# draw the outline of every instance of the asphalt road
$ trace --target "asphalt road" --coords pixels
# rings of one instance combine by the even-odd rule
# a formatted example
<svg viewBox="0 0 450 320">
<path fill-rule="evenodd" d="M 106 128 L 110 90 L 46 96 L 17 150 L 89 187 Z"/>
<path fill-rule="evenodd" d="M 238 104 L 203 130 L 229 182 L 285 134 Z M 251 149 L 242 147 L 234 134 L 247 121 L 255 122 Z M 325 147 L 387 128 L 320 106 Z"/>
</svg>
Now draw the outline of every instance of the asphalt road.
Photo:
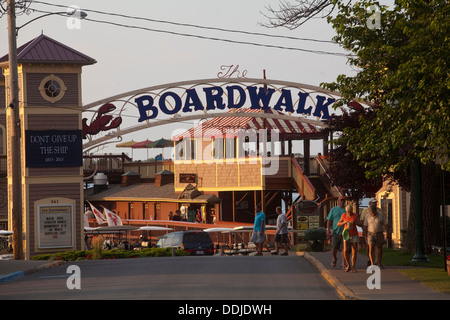
<svg viewBox="0 0 450 320">
<path fill-rule="evenodd" d="M 206 257 L 169 257 L 71 262 L 61 266 L 40 271 L 12 281 L 0 284 L 0 300 L 31 300 L 35 299 L 44 300 L 67 300 L 74 299 L 93 300 L 97 299 L 132 300 L 222 300 L 335 300 L 339 299 L 335 291 L 309 262 L 305 258 L 296 256 L 208 256 Z M 74 271 L 67 271 L 70 265 L 80 266 Z M 68 289 L 68 284 L 76 288 Z M 76 280 L 76 274 L 81 276 Z"/>
</svg>

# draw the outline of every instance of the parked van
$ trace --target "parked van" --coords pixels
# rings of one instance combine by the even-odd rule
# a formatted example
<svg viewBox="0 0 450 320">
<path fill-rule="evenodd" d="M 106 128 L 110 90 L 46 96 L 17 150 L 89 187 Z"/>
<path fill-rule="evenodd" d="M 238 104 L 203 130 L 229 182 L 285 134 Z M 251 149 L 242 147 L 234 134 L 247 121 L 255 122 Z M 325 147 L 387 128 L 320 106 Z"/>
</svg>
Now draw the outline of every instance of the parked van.
<svg viewBox="0 0 450 320">
<path fill-rule="evenodd" d="M 179 249 L 183 249 L 192 255 L 210 255 L 214 254 L 214 244 L 208 232 L 200 231 L 180 231 L 178 232 L 169 233 L 161 237 L 155 247 L 165 248 L 169 248 L 174 247 Z"/>
</svg>

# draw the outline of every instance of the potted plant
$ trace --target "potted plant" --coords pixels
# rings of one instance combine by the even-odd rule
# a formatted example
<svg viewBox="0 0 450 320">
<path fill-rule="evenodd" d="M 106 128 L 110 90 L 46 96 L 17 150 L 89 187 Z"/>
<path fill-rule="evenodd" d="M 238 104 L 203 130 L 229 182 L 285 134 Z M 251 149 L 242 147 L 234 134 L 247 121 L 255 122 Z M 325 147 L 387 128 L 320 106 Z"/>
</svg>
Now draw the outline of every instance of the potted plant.
<svg viewBox="0 0 450 320">
<path fill-rule="evenodd" d="M 322 228 L 312 228 L 305 230 L 305 239 L 309 241 L 312 241 L 311 248 L 312 251 L 317 252 L 323 251 L 324 244 L 323 242 L 326 238 L 326 232 L 325 228 L 321 227 Z"/>
</svg>

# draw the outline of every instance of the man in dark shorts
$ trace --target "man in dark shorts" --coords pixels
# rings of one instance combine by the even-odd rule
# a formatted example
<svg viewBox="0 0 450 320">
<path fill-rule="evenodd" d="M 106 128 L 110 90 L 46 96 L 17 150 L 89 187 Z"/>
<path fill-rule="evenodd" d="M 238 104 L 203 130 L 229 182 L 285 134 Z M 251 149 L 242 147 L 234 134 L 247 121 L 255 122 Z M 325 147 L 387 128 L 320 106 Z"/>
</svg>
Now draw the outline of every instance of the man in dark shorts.
<svg viewBox="0 0 450 320">
<path fill-rule="evenodd" d="M 271 254 L 277 255 L 281 246 L 283 247 L 285 251 L 282 255 L 288 255 L 289 245 L 288 228 L 286 215 L 282 213 L 282 209 L 279 205 L 276 209 L 276 212 L 278 216 L 277 221 L 277 228 L 275 236 L 275 248 L 276 250 Z"/>
<path fill-rule="evenodd" d="M 337 253 L 341 247 L 342 241 L 342 235 L 343 227 L 337 225 L 342 215 L 346 212 L 345 207 L 345 197 L 339 197 L 338 201 L 338 205 L 332 208 L 326 218 L 327 222 L 327 234 L 328 238 L 331 238 L 332 256 L 332 261 L 331 266 L 335 268 L 337 261 Z M 345 265 L 344 252 L 342 252 L 342 268 L 346 267 Z"/>
</svg>

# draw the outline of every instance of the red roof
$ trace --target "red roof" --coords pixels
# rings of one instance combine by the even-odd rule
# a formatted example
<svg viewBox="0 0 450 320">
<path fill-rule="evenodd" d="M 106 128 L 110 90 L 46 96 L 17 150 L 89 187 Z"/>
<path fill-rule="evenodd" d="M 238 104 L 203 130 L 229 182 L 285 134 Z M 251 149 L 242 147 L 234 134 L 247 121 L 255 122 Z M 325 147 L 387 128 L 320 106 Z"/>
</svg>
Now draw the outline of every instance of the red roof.
<svg viewBox="0 0 450 320">
<path fill-rule="evenodd" d="M 96 63 L 96 60 L 55 40 L 43 34 L 19 47 L 17 50 L 17 59 L 19 63 L 29 62 L 34 63 L 72 63 L 76 64 L 87 65 Z M 8 54 L 0 58 L 0 63 L 7 62 L 8 60 Z"/>
<path fill-rule="evenodd" d="M 247 117 L 227 117 L 213 118 L 195 127 L 190 129 L 183 133 L 174 137 L 174 140 L 180 140 L 184 138 L 203 137 L 228 137 L 226 136 L 233 137 L 251 130 L 267 129 L 274 130 L 281 136 L 287 138 L 301 135 L 314 134 L 320 133 L 319 131 L 314 125 L 303 122 L 301 119 L 293 121 L 294 120 L 285 120 L 266 118 L 256 118 L 250 115 Z M 255 109 L 245 108 L 238 111 L 231 110 L 227 113 L 233 112 L 246 113 L 252 114 L 261 112 L 261 110 Z M 276 110 L 268 109 L 267 113 L 284 115 L 283 113 Z"/>
</svg>

